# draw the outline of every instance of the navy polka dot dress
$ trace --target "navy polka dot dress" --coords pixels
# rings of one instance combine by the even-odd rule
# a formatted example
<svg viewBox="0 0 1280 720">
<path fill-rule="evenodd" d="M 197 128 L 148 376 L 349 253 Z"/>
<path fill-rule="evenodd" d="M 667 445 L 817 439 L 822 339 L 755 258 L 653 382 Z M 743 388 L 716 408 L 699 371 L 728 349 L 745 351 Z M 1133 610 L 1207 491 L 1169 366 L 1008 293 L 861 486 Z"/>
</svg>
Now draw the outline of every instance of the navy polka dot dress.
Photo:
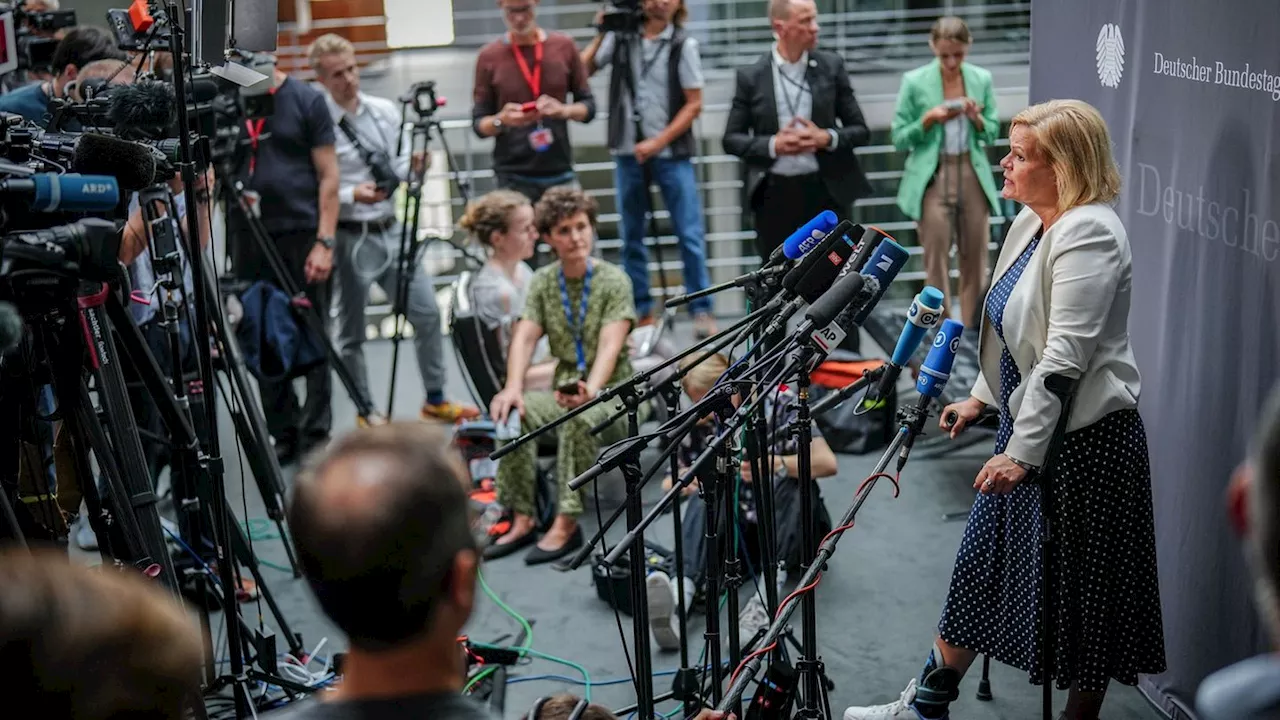
<svg viewBox="0 0 1280 720">
<path fill-rule="evenodd" d="M 1053 476 L 1053 500 L 1056 519 L 1054 552 L 1055 680 L 1061 690 L 1076 684 L 1084 691 L 1105 691 L 1110 679 L 1134 686 L 1138 675 L 1164 672 L 1165 659 L 1157 578 L 1149 463 L 1144 426 L 1137 410 L 1121 410 L 1066 435 Z M 1040 535 L 1040 486 L 1024 483 L 1005 495 L 978 495 L 968 521 L 939 627 L 942 639 L 1028 672 L 1033 683 L 1039 684 L 1042 656 L 1039 620 L 1041 602 Z M 1003 308 L 1040 242 L 1039 234 L 993 287 L 986 302 L 986 315 L 1003 345 Z M 1006 346 L 1000 360 L 1000 422 L 995 452 L 1002 453 L 1012 436 L 1014 420 L 1006 403 L 1023 379 Z"/>
</svg>

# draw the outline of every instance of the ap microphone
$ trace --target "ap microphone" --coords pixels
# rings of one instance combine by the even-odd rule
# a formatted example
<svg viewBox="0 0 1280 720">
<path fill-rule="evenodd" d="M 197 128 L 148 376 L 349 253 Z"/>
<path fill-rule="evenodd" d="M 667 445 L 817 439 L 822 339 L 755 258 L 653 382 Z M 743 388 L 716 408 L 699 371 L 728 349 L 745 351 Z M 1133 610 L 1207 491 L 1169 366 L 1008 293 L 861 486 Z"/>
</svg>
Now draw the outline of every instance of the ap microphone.
<svg viewBox="0 0 1280 720">
<path fill-rule="evenodd" d="M 798 229 L 777 248 L 772 253 L 766 265 L 774 265 L 782 261 L 784 257 L 793 260 L 798 259 L 806 254 L 821 242 L 839 222 L 837 215 L 832 211 L 826 210 L 820 213 Z"/>
<path fill-rule="evenodd" d="M 857 311 L 853 319 L 856 324 L 862 326 L 909 258 L 908 252 L 893 240 L 886 237 L 879 245 L 863 269 L 863 274 L 876 279 L 879 285 L 877 293 Z"/>
<path fill-rule="evenodd" d="M 20 196 L 27 201 L 30 209 L 42 212 L 109 212 L 119 204 L 120 193 L 116 178 L 110 176 L 94 175 L 41 173 L 24 178 L 12 178 L 0 181 L 0 193 Z"/>
<path fill-rule="evenodd" d="M 130 192 L 144 189 L 155 184 L 156 162 L 151 148 L 141 144 L 100 134 L 85 133 L 76 141 L 71 166 L 72 171 L 87 174 L 114 176 L 121 191 Z"/>
<path fill-rule="evenodd" d="M 942 315 L 943 293 L 932 286 L 927 286 L 915 298 L 907 314 L 907 318 L 890 360 L 877 386 L 870 388 L 861 404 L 864 411 L 881 407 L 885 404 L 884 399 L 894 392 L 897 380 L 902 370 L 910 360 L 925 335 L 937 325 Z"/>
</svg>

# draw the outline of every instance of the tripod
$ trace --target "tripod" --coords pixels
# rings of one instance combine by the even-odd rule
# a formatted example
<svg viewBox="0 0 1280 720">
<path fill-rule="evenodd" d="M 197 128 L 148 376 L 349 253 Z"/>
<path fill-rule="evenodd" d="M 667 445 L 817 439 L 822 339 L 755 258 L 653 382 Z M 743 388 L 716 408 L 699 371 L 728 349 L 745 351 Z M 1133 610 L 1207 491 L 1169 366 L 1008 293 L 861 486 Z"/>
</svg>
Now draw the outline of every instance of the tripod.
<svg viewBox="0 0 1280 720">
<path fill-rule="evenodd" d="M 621 73 L 621 81 L 630 103 L 631 115 L 630 119 L 634 130 L 634 140 L 637 145 L 645 138 L 642 117 L 636 99 L 636 79 L 632 52 L 640 52 L 641 43 L 638 30 L 614 32 L 615 44 L 614 56 L 615 72 Z M 652 167 L 649 161 L 641 162 L 637 159 L 642 171 L 642 178 L 646 205 L 647 235 L 654 240 L 652 244 L 658 264 L 659 276 L 664 294 L 669 286 L 658 225 L 654 208 Z M 668 319 L 668 315 L 664 308 L 655 320 L 655 332 L 660 335 Z M 645 238 L 640 238 L 641 247 L 646 247 Z M 648 275 L 647 263 L 644 272 Z"/>
<path fill-rule="evenodd" d="M 419 267 L 419 255 L 424 244 L 419 235 L 420 209 L 426 169 L 424 162 L 421 168 L 411 168 L 404 200 L 404 215 L 397 259 L 396 286 L 392 295 L 392 314 L 394 326 L 387 407 L 387 418 L 393 415 L 400 343 L 403 338 L 411 282 Z M 409 149 L 412 158 L 420 146 L 424 153 L 428 150 L 434 128 L 445 153 L 447 163 L 452 171 L 465 207 L 470 201 L 470 183 L 461 174 L 438 120 L 431 119 L 440 102 L 436 99 L 433 82 L 415 83 L 406 94 L 398 98 L 402 105 L 402 125 L 411 128 Z M 417 116 L 413 122 L 407 122 L 407 113 L 411 105 Z M 397 148 L 397 155 L 403 156 L 404 134 Z"/>
</svg>

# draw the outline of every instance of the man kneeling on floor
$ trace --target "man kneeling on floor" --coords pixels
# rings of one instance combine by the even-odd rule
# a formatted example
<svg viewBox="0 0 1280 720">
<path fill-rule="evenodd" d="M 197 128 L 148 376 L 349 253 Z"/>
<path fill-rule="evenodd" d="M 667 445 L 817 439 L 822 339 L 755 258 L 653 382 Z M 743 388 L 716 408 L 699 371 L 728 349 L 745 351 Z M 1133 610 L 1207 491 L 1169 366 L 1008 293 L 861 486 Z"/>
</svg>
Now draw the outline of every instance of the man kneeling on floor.
<svg viewBox="0 0 1280 720">
<path fill-rule="evenodd" d="M 470 533 L 465 469 L 445 430 L 430 424 L 397 423 L 353 432 L 331 445 L 299 475 L 289 513 L 300 565 L 323 611 L 348 637 L 350 648 L 344 664 L 344 676 L 336 691 L 302 703 L 285 717 L 336 720 L 348 718 L 427 717 L 454 720 L 490 720 L 485 710 L 461 695 L 466 668 L 456 640 L 473 609 L 479 557 Z"/>
</svg>

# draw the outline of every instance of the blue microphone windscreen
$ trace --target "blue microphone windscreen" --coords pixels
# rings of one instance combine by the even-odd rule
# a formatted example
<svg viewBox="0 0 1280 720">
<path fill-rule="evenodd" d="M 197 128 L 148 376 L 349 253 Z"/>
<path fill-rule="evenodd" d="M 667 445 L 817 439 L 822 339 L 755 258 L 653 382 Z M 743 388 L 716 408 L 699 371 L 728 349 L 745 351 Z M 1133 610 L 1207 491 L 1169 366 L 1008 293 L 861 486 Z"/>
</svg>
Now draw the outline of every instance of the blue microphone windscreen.
<svg viewBox="0 0 1280 720">
<path fill-rule="evenodd" d="M 938 397 L 945 387 L 951 372 L 964 328 L 963 324 L 951 319 L 946 319 L 936 335 L 932 346 L 922 366 L 917 382 L 917 390 L 923 395 L 933 398 Z"/>
<path fill-rule="evenodd" d="M 110 211 L 118 205 L 120 194 L 116 178 L 104 175 L 91 175 L 42 173 L 29 178 L 35 183 L 35 195 L 31 204 L 32 208 L 39 211 L 96 212 Z"/>
<path fill-rule="evenodd" d="M 786 257 L 793 260 L 798 259 L 807 253 L 820 243 L 831 230 L 838 224 L 839 220 L 836 214 L 828 209 L 820 213 L 803 226 L 797 230 L 784 242 L 783 250 Z"/>
</svg>

